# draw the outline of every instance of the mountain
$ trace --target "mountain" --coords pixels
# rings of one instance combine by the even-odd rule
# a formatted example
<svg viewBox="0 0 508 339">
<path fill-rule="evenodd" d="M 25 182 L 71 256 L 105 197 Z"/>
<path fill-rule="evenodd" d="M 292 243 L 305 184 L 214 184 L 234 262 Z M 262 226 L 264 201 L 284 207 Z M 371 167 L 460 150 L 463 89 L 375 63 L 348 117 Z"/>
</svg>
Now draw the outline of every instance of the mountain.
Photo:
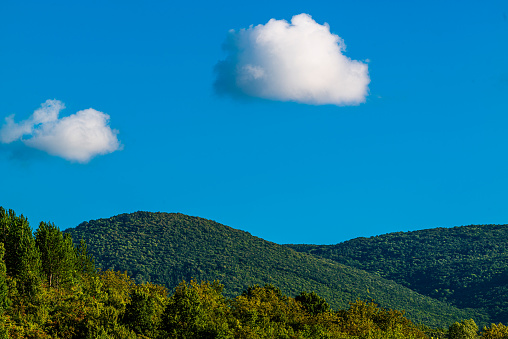
<svg viewBox="0 0 508 339">
<path fill-rule="evenodd" d="M 164 285 L 170 289 L 174 288 L 180 281 L 193 279 L 210 281 L 218 280 L 225 285 L 225 295 L 238 295 L 248 287 L 256 284 L 263 285 L 268 283 L 277 286 L 287 295 L 294 296 L 303 291 L 313 291 L 325 299 L 336 309 L 347 307 L 349 302 L 357 299 L 374 300 L 382 306 L 406 311 L 406 316 L 416 322 L 435 327 L 443 327 L 461 319 L 473 318 L 480 323 L 486 323 L 489 319 L 479 310 L 461 309 L 415 292 L 408 288 L 374 274 L 330 260 L 305 253 L 300 253 L 288 247 L 269 242 L 245 232 L 206 219 L 179 214 L 136 212 L 82 223 L 75 228 L 65 230 L 77 242 L 84 239 L 88 245 L 88 251 L 95 257 L 98 268 L 125 271 L 138 282 L 148 281 Z"/>
<path fill-rule="evenodd" d="M 398 232 L 367 238 L 359 238 L 334 245 L 288 245 L 286 246 L 302 253 L 307 253 L 366 271 L 394 281 L 420 293 L 452 304 L 461 308 L 473 308 L 486 310 L 492 322 L 508 322 L 508 225 L 471 225 L 451 228 L 439 228 L 408 232 Z"/>
</svg>

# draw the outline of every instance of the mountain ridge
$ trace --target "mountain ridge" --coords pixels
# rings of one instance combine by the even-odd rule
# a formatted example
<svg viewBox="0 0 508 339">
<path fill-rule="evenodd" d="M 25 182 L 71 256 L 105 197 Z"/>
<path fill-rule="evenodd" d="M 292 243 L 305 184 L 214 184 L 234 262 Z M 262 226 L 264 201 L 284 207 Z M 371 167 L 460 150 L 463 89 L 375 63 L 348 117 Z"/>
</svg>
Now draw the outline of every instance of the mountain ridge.
<svg viewBox="0 0 508 339">
<path fill-rule="evenodd" d="M 451 228 L 437 228 L 406 232 L 389 233 L 368 238 L 357 238 L 333 245 L 321 245 L 289 244 L 285 245 L 298 251 L 329 259 L 385 277 L 425 295 L 450 303 L 461 308 L 470 307 L 487 310 L 493 322 L 506 322 L 508 318 L 508 259 L 508 225 L 496 224 L 476 225 L 458 226 Z"/>
<path fill-rule="evenodd" d="M 289 295 L 295 295 L 302 291 L 313 291 L 328 300 L 333 307 L 340 308 L 357 299 L 375 300 L 384 307 L 406 310 L 406 314 L 415 321 L 432 326 L 442 327 L 458 320 L 473 317 L 482 324 L 488 320 L 481 310 L 471 310 L 459 309 L 420 294 L 389 280 L 330 260 L 299 252 L 284 246 L 253 236 L 249 233 L 202 218 L 189 216 L 179 213 L 147 212 L 139 211 L 81 223 L 75 228 L 65 230 L 76 242 L 82 238 L 86 241 L 91 254 L 95 257 L 99 268 L 126 271 L 138 282 L 148 281 L 164 285 L 171 289 L 182 280 L 220 280 L 225 286 L 226 295 L 238 295 L 251 285 L 273 284 Z"/>
</svg>

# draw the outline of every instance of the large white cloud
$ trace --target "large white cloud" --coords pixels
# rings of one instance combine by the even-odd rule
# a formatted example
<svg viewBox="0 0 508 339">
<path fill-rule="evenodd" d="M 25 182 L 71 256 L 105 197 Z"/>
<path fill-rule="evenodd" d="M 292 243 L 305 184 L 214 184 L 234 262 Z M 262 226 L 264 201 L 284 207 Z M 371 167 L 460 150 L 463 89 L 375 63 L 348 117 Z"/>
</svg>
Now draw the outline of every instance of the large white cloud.
<svg viewBox="0 0 508 339">
<path fill-rule="evenodd" d="M 343 54 L 346 47 L 341 37 L 331 33 L 328 24 L 321 25 L 316 23 L 309 14 L 301 14 L 293 17 L 290 24 L 284 20 L 271 19 L 268 23 L 237 31 L 231 30 L 224 47 L 228 55 L 226 59 L 218 63 L 215 68 L 217 76 L 214 86 L 218 93 L 236 96 L 250 96 L 283 101 L 292 101 L 310 104 L 356 105 L 365 101 L 370 81 L 367 65 L 363 62 L 352 60 Z"/>
<path fill-rule="evenodd" d="M 117 136 L 118 131 L 111 129 L 108 124 L 110 116 L 91 108 L 83 110 L 63 118 L 58 118 L 60 110 L 65 108 L 64 104 L 57 100 L 48 100 L 26 120 L 16 123 L 13 115 L 6 118 L 5 123 L 0 130 L 0 142 L 5 143 L 10 143 L 19 139 L 27 146 L 42 150 L 52 155 L 58 156 L 71 161 L 86 163 L 96 155 L 110 153 L 122 148 Z"/>
</svg>

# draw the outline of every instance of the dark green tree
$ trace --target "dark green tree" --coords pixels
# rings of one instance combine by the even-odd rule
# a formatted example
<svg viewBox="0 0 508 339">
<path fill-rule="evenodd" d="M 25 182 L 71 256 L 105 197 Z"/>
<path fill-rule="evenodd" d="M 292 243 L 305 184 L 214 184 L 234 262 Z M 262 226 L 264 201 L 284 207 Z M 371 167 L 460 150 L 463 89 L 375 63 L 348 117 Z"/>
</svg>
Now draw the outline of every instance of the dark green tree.
<svg viewBox="0 0 508 339">
<path fill-rule="evenodd" d="M 87 245 L 84 239 L 82 237 L 79 244 L 75 249 L 76 261 L 76 270 L 79 272 L 89 274 L 95 274 L 96 272 L 95 260 L 92 256 L 88 251 Z"/>
<path fill-rule="evenodd" d="M 41 263 L 40 254 L 36 245 L 32 231 L 26 218 L 21 214 L 18 218 L 12 210 L 7 211 L 0 209 L 0 237 L 3 241 L 5 249 L 4 261 L 6 266 L 7 275 L 17 280 L 17 287 L 19 292 L 23 295 L 30 297 L 35 295 L 40 285 L 41 273 Z"/>
<path fill-rule="evenodd" d="M 295 297 L 295 300 L 299 302 L 306 311 L 313 315 L 316 315 L 330 310 L 330 306 L 325 300 L 325 299 L 319 296 L 314 292 L 308 293 L 304 291 L 299 294 L 299 295 Z"/>
<path fill-rule="evenodd" d="M 3 259 L 5 253 L 4 244 L 0 242 L 0 313 L 4 310 L 10 305 L 10 301 L 8 297 L 7 276 L 6 270 L 6 266 Z"/>
<path fill-rule="evenodd" d="M 187 283 L 184 281 L 176 287 L 175 292 L 169 299 L 165 310 L 162 317 L 161 338 L 201 338 L 205 339 L 218 338 L 233 338 L 230 331 L 228 318 L 229 310 L 225 299 L 222 294 L 223 286 L 217 282 L 210 283 L 202 282 L 200 284 L 194 281 Z"/>
<path fill-rule="evenodd" d="M 161 316 L 165 308 L 167 297 L 167 290 L 162 286 L 149 283 L 134 285 L 130 294 L 130 301 L 126 306 L 125 313 L 122 320 L 124 324 L 125 324 L 136 333 L 144 335 L 151 338 L 157 337 L 161 320 Z"/>
</svg>

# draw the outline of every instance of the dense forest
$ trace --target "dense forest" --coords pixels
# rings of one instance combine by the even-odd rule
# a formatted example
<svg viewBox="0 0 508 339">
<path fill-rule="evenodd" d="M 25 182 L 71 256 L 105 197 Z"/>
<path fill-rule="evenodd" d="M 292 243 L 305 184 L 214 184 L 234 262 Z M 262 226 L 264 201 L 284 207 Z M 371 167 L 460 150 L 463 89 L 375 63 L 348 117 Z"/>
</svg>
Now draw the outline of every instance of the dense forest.
<svg viewBox="0 0 508 339">
<path fill-rule="evenodd" d="M 98 271 L 83 239 L 75 246 L 69 234 L 62 233 L 54 224 L 41 222 L 34 234 L 25 217 L 0 208 L 0 338 L 427 338 L 426 329 L 415 325 L 399 311 L 384 309 L 371 302 L 358 301 L 351 303 L 347 309 L 334 311 L 325 300 L 313 292 L 303 291 L 293 298 L 285 295 L 274 285 L 251 286 L 234 298 L 226 298 L 222 292 L 223 286 L 217 282 L 181 282 L 170 295 L 165 287 L 147 282 L 136 284 L 127 274 L 110 270 Z M 457 322 L 461 330 L 467 328 Z"/>
<path fill-rule="evenodd" d="M 287 295 L 295 296 L 302 291 L 312 291 L 325 298 L 334 309 L 346 308 L 348 303 L 357 299 L 374 300 L 384 307 L 405 310 L 406 316 L 413 321 L 435 327 L 445 327 L 458 320 L 473 318 L 481 325 L 489 323 L 489 319 L 479 310 L 460 309 L 449 304 L 417 293 L 390 280 L 329 260 L 298 252 L 286 247 L 253 236 L 248 233 L 206 219 L 179 214 L 164 213 L 137 212 L 82 223 L 75 228 L 65 230 L 65 234 L 71 234 L 74 239 L 84 239 L 99 268 L 126 271 L 137 283 L 148 282 L 160 284 L 171 290 L 183 280 L 213 281 L 218 279 L 224 286 L 224 295 L 234 297 L 252 285 L 274 284 Z"/>
<path fill-rule="evenodd" d="M 224 295 L 234 297 L 252 285 L 274 284 L 287 295 L 294 296 L 303 291 L 313 291 L 324 298 L 336 309 L 347 307 L 348 303 L 357 299 L 374 300 L 384 307 L 396 309 L 404 309 L 411 320 L 434 327 L 445 327 L 458 320 L 472 318 L 482 325 L 490 322 L 483 312 L 458 308 L 417 293 L 412 290 L 373 274 L 328 260 L 297 252 L 284 246 L 278 245 L 253 236 L 248 233 L 206 219 L 171 213 L 136 212 L 82 223 L 77 228 L 64 230 L 75 239 L 84 239 L 99 268 L 125 271 L 139 283 L 148 281 L 162 285 L 171 290 L 183 280 L 195 279 L 208 281 L 219 280 L 224 286 Z"/>
<path fill-rule="evenodd" d="M 369 238 L 359 238 L 334 245 L 286 245 L 298 251 L 333 260 L 339 263 L 358 268 L 394 281 L 422 294 L 450 303 L 460 308 L 474 308 L 487 312 L 492 322 L 508 322 L 508 225 L 473 225 L 451 228 L 440 228 L 387 234 Z"/>
<path fill-rule="evenodd" d="M 480 329 L 474 319 L 464 319 L 450 323 L 445 329 L 433 328 L 409 320 L 404 311 L 383 307 L 370 300 L 353 300 L 343 308 L 335 308 L 323 297 L 311 290 L 303 290 L 290 297 L 274 284 L 252 285 L 235 295 L 224 293 L 224 285 L 217 281 L 181 281 L 172 289 L 150 282 L 137 282 L 125 272 L 98 269 L 89 247 L 84 239 L 73 239 L 69 232 L 62 232 L 52 223 L 41 222 L 34 233 L 25 217 L 0 207 L 0 338 L 196 338 L 273 338 L 410 339 L 497 339 L 508 338 L 508 327 L 502 324 L 491 324 Z M 310 254 L 297 254 L 304 258 L 311 258 Z M 178 218 L 192 218 L 176 214 Z M 342 267 L 336 263 L 331 267 Z M 205 224 L 210 222 L 200 219 Z"/>
</svg>

